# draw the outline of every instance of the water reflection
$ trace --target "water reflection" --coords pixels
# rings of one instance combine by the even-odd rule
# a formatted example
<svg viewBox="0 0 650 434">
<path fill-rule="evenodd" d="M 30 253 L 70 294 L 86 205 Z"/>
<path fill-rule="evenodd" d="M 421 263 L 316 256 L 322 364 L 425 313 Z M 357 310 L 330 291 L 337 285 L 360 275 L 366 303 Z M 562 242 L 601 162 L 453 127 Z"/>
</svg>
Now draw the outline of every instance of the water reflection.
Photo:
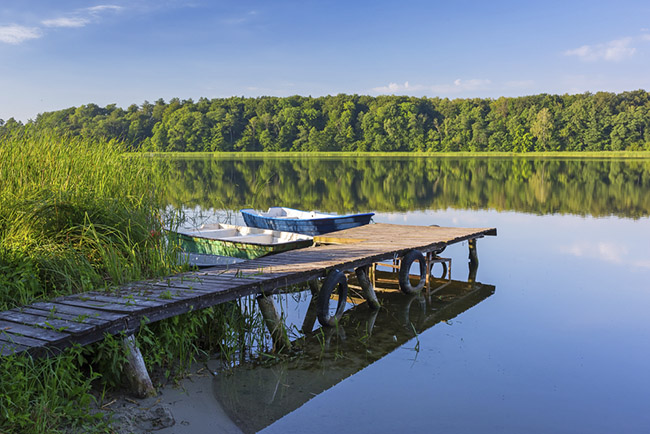
<svg viewBox="0 0 650 434">
<path fill-rule="evenodd" d="M 320 329 L 308 333 L 294 343 L 299 349 L 299 355 L 290 359 L 273 360 L 254 365 L 241 365 L 229 373 L 223 373 L 213 379 L 213 393 L 231 419 L 245 432 L 257 432 L 285 415 L 301 406 L 312 398 L 411 341 L 417 354 L 419 347 L 418 335 L 438 323 L 450 320 L 479 303 L 494 293 L 496 287 L 475 282 L 464 282 L 434 278 L 431 291 L 418 295 L 406 296 L 398 290 L 396 284 L 383 284 L 377 295 L 383 307 L 378 311 L 369 309 L 366 304 L 359 304 L 346 312 L 338 328 Z M 305 323 L 310 322 L 308 309 Z"/>
<path fill-rule="evenodd" d="M 252 207 L 264 208 L 278 205 L 335 212 L 347 212 L 361 210 L 388 212 L 422 209 L 491 209 L 543 214 L 563 213 L 598 216 L 612 215 L 636 218 L 650 215 L 650 160 L 512 158 L 445 158 L 427 157 L 405 158 L 279 158 L 257 159 L 208 158 L 196 159 L 152 159 L 167 202 L 180 208 L 233 209 Z"/>
</svg>

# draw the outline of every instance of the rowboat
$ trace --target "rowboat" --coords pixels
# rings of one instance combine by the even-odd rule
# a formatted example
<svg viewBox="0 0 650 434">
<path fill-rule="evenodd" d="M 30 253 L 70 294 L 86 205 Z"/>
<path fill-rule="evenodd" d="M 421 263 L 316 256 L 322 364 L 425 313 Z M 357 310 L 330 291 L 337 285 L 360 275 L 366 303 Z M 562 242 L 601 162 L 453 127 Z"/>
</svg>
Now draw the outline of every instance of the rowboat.
<svg viewBox="0 0 650 434">
<path fill-rule="evenodd" d="M 370 213 L 343 215 L 334 215 L 310 211 L 304 211 L 282 207 L 271 207 L 265 212 L 249 209 L 242 209 L 241 211 L 244 221 L 248 226 L 304 234 L 313 236 L 346 229 L 368 224 L 374 213 Z"/>
<path fill-rule="evenodd" d="M 248 259 L 252 259 L 274 253 L 306 247 L 313 245 L 313 238 L 307 235 L 286 232 L 217 223 L 202 226 L 194 230 L 186 230 L 168 231 L 172 242 L 177 242 L 184 252 L 226 256 Z"/>
</svg>

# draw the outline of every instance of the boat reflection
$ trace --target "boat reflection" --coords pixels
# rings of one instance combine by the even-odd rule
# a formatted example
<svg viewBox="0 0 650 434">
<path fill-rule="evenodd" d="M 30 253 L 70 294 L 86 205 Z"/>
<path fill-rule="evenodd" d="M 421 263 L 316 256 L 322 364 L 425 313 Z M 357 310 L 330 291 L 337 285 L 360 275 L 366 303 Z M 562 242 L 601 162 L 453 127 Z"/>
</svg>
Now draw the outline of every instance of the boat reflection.
<svg viewBox="0 0 650 434">
<path fill-rule="evenodd" d="M 315 304 L 312 299 L 303 327 L 309 333 L 292 344 L 298 351 L 298 356 L 269 360 L 261 363 L 241 365 L 232 370 L 214 377 L 212 386 L 214 395 L 230 418 L 245 433 L 257 432 L 298 408 L 312 398 L 385 356 L 436 324 L 454 318 L 484 300 L 495 292 L 495 286 L 473 282 L 464 282 L 442 279 L 432 279 L 430 291 L 408 296 L 393 288 L 377 288 L 377 295 L 382 305 L 380 310 L 371 310 L 366 303 L 360 304 L 347 311 L 337 327 L 320 328 L 312 332 L 315 316 Z"/>
</svg>

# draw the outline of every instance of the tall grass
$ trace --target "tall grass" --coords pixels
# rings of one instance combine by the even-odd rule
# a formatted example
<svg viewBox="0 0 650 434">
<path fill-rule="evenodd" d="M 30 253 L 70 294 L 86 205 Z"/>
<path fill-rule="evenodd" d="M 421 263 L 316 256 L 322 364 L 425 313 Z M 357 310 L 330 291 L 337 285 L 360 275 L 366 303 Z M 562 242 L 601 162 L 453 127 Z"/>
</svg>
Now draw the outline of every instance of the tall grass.
<svg viewBox="0 0 650 434">
<path fill-rule="evenodd" d="M 142 159 L 124 157 L 122 145 L 115 143 L 99 143 L 79 138 L 64 138 L 47 135 L 34 136 L 28 131 L 0 138 L 0 311 L 64 294 L 108 288 L 115 284 L 180 271 L 173 246 L 161 241 L 160 234 L 169 219 L 161 213 L 155 180 Z M 0 432 L 53 432 L 73 427 L 87 431 L 89 422 L 97 430 L 96 419 L 89 415 L 88 406 L 92 400 L 91 383 L 105 374 L 104 381 L 108 382 L 111 370 L 101 370 L 106 366 L 121 368 L 123 358 L 113 340 L 82 349 L 70 349 L 53 358 L 35 360 L 25 354 L 0 359 Z M 178 350 L 170 346 L 167 350 L 172 353 Z"/>
<path fill-rule="evenodd" d="M 31 134 L 28 129 L 22 133 L 0 138 L 0 311 L 60 295 L 76 292 L 107 289 L 129 281 L 182 271 L 173 246 L 159 237 L 163 229 L 178 224 L 174 216 L 163 214 L 157 186 L 159 182 L 145 159 L 125 155 L 123 146 L 117 143 L 99 143 L 85 139 Z M 89 406 L 98 392 L 119 385 L 125 360 L 119 338 L 108 336 L 105 340 L 83 348 L 71 348 L 56 357 L 38 360 L 22 354 L 0 359 L 0 433 L 33 433 L 111 431 L 104 419 L 91 415 Z M 164 378 L 175 375 L 173 370 L 183 370 L 201 354 L 208 355 L 217 351 L 229 358 L 254 346 L 242 337 L 262 322 L 243 314 L 239 303 L 231 303 L 180 316 L 142 327 L 137 337 L 149 368 L 157 368 Z"/>
<path fill-rule="evenodd" d="M 0 145 L 0 280 L 3 284 L 0 294 L 0 310 L 59 294 L 82 291 L 171 271 L 175 265 L 173 255 L 161 248 L 159 235 L 165 222 L 159 212 L 159 203 L 151 175 L 141 159 L 123 157 L 123 147 L 116 143 L 102 144 L 79 138 L 62 138 L 54 136 L 33 136 L 28 133 L 3 138 Z"/>
</svg>

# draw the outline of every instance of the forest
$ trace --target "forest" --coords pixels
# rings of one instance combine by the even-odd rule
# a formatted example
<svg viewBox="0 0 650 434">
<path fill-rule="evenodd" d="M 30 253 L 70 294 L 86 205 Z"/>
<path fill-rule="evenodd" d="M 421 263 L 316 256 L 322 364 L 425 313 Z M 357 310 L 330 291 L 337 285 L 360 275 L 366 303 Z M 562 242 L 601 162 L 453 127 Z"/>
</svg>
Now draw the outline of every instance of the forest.
<svg viewBox="0 0 650 434">
<path fill-rule="evenodd" d="M 128 149 L 159 152 L 291 151 L 296 152 L 328 151 L 369 152 L 462 152 L 625 151 L 650 150 L 650 94 L 643 90 L 617 93 L 608 92 L 556 95 L 547 94 L 493 99 L 457 99 L 398 96 L 339 95 L 320 97 L 238 97 L 191 100 L 170 99 L 131 105 L 125 110 L 113 104 L 101 107 L 93 103 L 40 114 L 24 124 L 12 118 L 6 121 L 0 119 L 0 137 L 16 131 L 45 132 L 88 139 L 113 140 L 126 144 Z"/>
</svg>

